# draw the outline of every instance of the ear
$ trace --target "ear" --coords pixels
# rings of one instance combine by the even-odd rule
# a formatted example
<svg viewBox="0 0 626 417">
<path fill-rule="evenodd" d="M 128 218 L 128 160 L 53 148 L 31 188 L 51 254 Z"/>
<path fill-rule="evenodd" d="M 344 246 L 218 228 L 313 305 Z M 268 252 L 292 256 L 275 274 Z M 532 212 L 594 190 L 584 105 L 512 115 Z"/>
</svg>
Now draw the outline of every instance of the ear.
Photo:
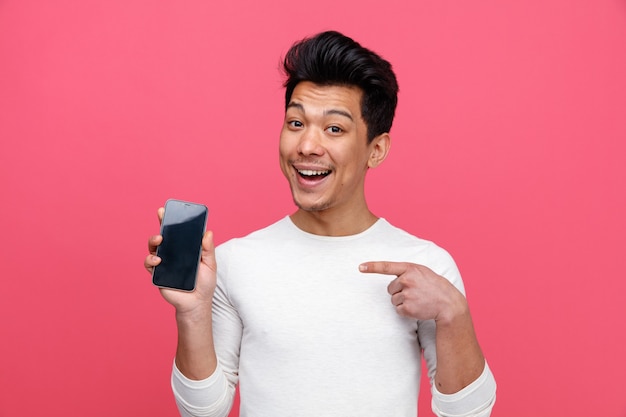
<svg viewBox="0 0 626 417">
<path fill-rule="evenodd" d="M 375 168 L 383 162 L 387 156 L 389 152 L 391 145 L 391 139 L 389 133 L 383 133 L 373 139 L 369 146 L 370 146 L 370 156 L 368 160 L 368 168 Z"/>
</svg>

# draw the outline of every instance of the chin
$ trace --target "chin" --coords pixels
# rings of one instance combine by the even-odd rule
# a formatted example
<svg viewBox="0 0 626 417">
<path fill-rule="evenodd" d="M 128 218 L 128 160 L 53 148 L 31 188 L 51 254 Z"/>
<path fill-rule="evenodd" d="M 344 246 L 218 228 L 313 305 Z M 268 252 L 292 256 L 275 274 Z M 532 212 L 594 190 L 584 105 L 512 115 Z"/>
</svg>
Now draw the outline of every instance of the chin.
<svg viewBox="0 0 626 417">
<path fill-rule="evenodd" d="M 324 202 L 304 203 L 294 198 L 294 202 L 297 207 L 301 210 L 307 212 L 318 212 L 326 210 L 331 206 L 331 202 Z"/>
</svg>

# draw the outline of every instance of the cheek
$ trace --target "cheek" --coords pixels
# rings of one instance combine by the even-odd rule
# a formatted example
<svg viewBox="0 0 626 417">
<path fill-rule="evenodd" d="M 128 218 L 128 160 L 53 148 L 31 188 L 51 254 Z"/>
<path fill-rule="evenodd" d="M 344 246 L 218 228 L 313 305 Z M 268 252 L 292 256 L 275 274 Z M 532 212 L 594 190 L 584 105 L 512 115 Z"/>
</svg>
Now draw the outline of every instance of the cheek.
<svg viewBox="0 0 626 417">
<path fill-rule="evenodd" d="M 290 155 L 288 151 L 285 147 L 281 146 L 279 148 L 279 160 L 280 166 L 283 171 L 283 172 L 287 173 L 286 171 L 287 169 L 290 165 L 289 161 L 291 160 Z"/>
<path fill-rule="evenodd" d="M 279 154 L 281 158 L 287 158 L 295 151 L 296 143 L 292 135 L 287 134 L 282 130 L 279 140 Z"/>
<path fill-rule="evenodd" d="M 291 164 L 289 163 L 290 159 L 289 148 L 284 145 L 284 141 L 281 139 L 279 146 L 279 163 L 281 170 L 285 176 L 285 177 L 289 178 L 292 174 L 291 169 Z"/>
<path fill-rule="evenodd" d="M 348 147 L 334 152 L 334 161 L 337 165 L 345 167 L 348 171 L 360 171 L 363 169 L 367 168 L 368 163 L 369 159 L 369 153 L 366 153 L 363 149 L 354 147 L 348 148 Z"/>
</svg>

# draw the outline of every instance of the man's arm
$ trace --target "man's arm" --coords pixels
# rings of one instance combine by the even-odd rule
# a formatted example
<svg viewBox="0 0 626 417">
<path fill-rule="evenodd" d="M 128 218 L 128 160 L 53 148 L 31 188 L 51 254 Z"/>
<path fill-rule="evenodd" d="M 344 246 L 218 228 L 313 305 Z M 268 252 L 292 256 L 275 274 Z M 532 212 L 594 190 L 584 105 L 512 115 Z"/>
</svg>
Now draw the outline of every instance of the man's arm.
<svg viewBox="0 0 626 417">
<path fill-rule="evenodd" d="M 202 380 L 207 378 L 213 374 L 217 367 L 217 360 L 213 341 L 211 303 L 207 306 L 200 306 L 191 311 L 182 311 L 176 310 L 176 320 L 178 332 L 178 338 L 175 362 L 177 369 L 186 377 L 192 380 Z"/>
<path fill-rule="evenodd" d="M 441 308 L 434 318 L 436 326 L 436 338 L 437 370 L 435 376 L 435 384 L 438 391 L 443 394 L 450 394 L 460 391 L 478 378 L 484 370 L 485 360 L 477 339 L 466 298 L 445 278 L 436 275 L 432 279 L 437 281 L 442 293 L 441 302 Z M 419 314 L 417 304 L 410 296 L 404 303 L 409 304 L 406 309 L 412 313 L 411 318 Z M 405 287 L 399 291 L 411 291 L 409 283 L 409 288 Z M 426 270 L 425 274 L 434 274 L 431 270 Z"/>
<path fill-rule="evenodd" d="M 391 301 L 399 315 L 422 321 L 435 321 L 435 338 L 437 362 L 434 380 L 436 390 L 443 395 L 457 393 L 479 379 L 486 368 L 484 356 L 478 343 L 468 305 L 464 295 L 448 280 L 422 265 L 394 262 L 368 262 L 359 266 L 361 272 L 393 275 L 397 276 L 388 286 Z"/>
<path fill-rule="evenodd" d="M 185 415 L 195 415 L 188 410 L 200 409 L 192 402 L 188 403 L 184 397 L 186 393 L 191 393 L 198 388 L 202 388 L 218 368 L 218 363 L 213 339 L 212 312 L 213 298 L 216 286 L 216 272 L 217 268 L 212 233 L 206 232 L 202 241 L 202 253 L 197 276 L 196 289 L 191 292 L 186 292 L 162 288 L 160 290 L 164 299 L 175 307 L 176 321 L 178 332 L 178 339 L 173 376 L 173 384 L 179 405 L 184 404 Z M 150 237 L 148 245 L 150 254 L 145 258 L 144 265 L 149 273 L 162 261 L 156 255 L 156 250 L 162 241 L 161 234 Z M 216 386 L 220 389 L 215 395 L 216 401 L 224 399 L 225 379 L 224 375 L 218 375 L 220 383 Z M 158 212 L 159 220 L 162 220 L 164 211 L 162 207 Z M 212 401 L 204 395 L 199 397 L 205 400 Z M 176 390 L 177 385 L 181 390 Z M 213 415 L 223 415 L 218 413 Z"/>
<path fill-rule="evenodd" d="M 212 300 L 216 285 L 216 270 L 215 251 L 212 232 L 205 232 L 202 242 L 202 250 L 200 263 L 198 269 L 196 287 L 193 292 L 186 292 L 164 288 L 160 288 L 161 293 L 165 300 L 174 306 L 176 313 L 176 319 L 178 330 L 178 342 L 176 356 L 176 364 L 179 370 L 188 378 L 198 380 L 205 379 L 215 371 L 217 364 L 212 333 Z M 150 274 L 162 260 L 155 253 L 162 240 L 161 234 L 150 237 L 148 244 L 150 254 L 145 258 L 144 265 Z M 159 208 L 158 217 L 161 223 L 164 213 L 164 208 Z"/>
</svg>

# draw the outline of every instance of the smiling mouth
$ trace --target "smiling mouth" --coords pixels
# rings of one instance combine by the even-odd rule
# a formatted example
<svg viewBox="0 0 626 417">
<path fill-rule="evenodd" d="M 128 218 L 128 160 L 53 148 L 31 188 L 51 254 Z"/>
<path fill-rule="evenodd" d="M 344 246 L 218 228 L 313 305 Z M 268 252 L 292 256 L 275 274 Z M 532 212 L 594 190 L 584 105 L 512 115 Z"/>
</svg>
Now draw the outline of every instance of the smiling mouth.
<svg viewBox="0 0 626 417">
<path fill-rule="evenodd" d="M 308 179 L 322 178 L 325 177 L 330 174 L 331 170 L 297 170 L 298 174 L 302 177 Z"/>
</svg>

